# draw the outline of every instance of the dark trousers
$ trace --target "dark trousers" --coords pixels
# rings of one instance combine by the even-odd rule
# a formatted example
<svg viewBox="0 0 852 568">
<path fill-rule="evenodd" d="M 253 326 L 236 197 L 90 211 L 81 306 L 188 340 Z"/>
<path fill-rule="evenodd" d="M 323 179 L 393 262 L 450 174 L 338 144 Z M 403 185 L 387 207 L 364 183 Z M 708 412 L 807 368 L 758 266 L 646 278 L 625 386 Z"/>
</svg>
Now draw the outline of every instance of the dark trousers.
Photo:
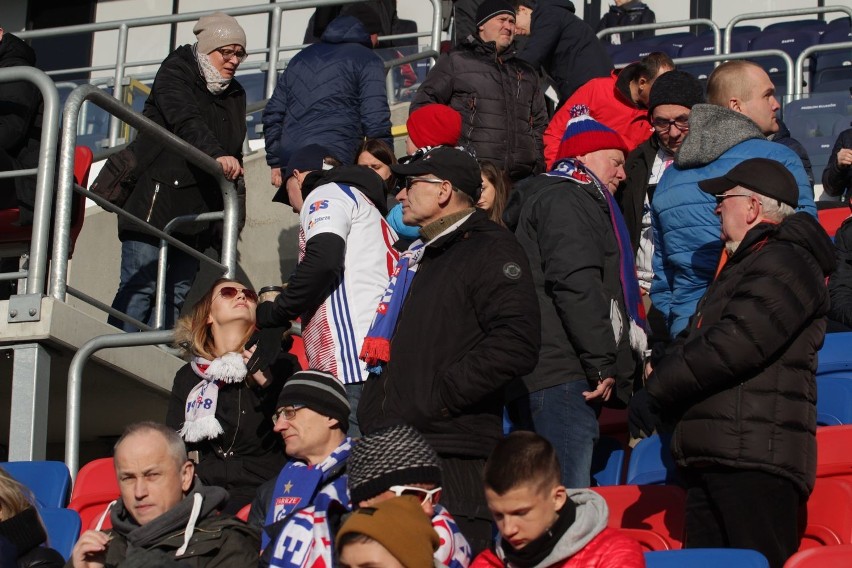
<svg viewBox="0 0 852 568">
<path fill-rule="evenodd" d="M 781 568 L 785 562 L 798 549 L 798 510 L 801 497 L 792 481 L 769 473 L 718 467 L 705 468 L 690 468 L 686 470 L 687 494 L 686 527 L 686 548 L 742 548 L 756 550 L 766 556 L 772 568 Z"/>
<path fill-rule="evenodd" d="M 489 547 L 493 539 L 494 532 L 491 515 L 486 503 L 482 479 L 485 459 L 468 458 L 441 456 L 442 466 L 442 494 L 440 504 L 450 512 L 462 533 L 468 541 L 475 556 Z"/>
</svg>

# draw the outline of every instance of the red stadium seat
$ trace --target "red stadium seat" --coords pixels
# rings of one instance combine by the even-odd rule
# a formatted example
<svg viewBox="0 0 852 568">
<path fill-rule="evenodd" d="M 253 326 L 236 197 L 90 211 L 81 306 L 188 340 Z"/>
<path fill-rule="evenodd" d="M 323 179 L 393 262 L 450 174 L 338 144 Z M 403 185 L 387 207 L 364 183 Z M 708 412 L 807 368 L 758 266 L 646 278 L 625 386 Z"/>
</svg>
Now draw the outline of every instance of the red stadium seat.
<svg viewBox="0 0 852 568">
<path fill-rule="evenodd" d="M 800 547 L 800 551 L 824 545 L 852 544 L 852 481 L 836 478 L 817 478 L 815 486 L 806 506 L 806 520 L 804 533 Z"/>
<path fill-rule="evenodd" d="M 832 477 L 840 477 L 852 481 L 852 425 L 838 425 L 836 426 L 826 426 L 817 428 L 817 478 Z"/>
<path fill-rule="evenodd" d="M 833 238 L 841 225 L 850 215 L 849 209 L 845 204 L 841 207 L 837 207 L 818 209 L 817 213 L 820 224 L 829 236 Z"/>
<path fill-rule="evenodd" d="M 670 543 L 666 538 L 652 530 L 640 529 L 621 528 L 620 530 L 623 534 L 632 538 L 638 542 L 644 552 L 648 551 L 671 550 Z"/>
<path fill-rule="evenodd" d="M 790 557 L 784 565 L 784 568 L 824 568 L 831 567 L 852 566 L 852 545 L 839 545 L 807 550 L 799 552 Z"/>
<path fill-rule="evenodd" d="M 251 507 L 251 502 L 239 510 L 235 516 L 240 519 L 247 523 L 248 517 L 250 513 Z"/>
<path fill-rule="evenodd" d="M 119 498 L 120 492 L 112 458 L 100 458 L 92 461 L 83 466 L 78 473 L 72 490 L 71 501 L 67 507 L 79 512 L 82 522 L 82 530 L 87 530 L 94 527 L 110 502 Z M 110 520 L 107 515 L 106 522 Z M 103 528 L 109 528 L 106 524 Z"/>
<path fill-rule="evenodd" d="M 666 540 L 669 549 L 682 549 L 685 530 L 686 493 L 681 487 L 673 485 L 622 485 L 591 488 L 606 499 L 609 509 L 609 517 L 608 526 L 623 529 L 638 529 L 655 532 Z"/>
</svg>

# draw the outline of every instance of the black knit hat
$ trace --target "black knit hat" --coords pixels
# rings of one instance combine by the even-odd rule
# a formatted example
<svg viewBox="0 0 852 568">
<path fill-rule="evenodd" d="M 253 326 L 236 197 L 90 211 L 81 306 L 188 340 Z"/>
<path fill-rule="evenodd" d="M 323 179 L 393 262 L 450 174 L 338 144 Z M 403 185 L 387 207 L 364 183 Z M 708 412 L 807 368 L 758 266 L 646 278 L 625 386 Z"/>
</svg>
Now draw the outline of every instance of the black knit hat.
<svg viewBox="0 0 852 568">
<path fill-rule="evenodd" d="M 303 405 L 319 414 L 338 420 L 341 430 L 345 433 L 349 428 L 349 421 L 350 407 L 344 387 L 332 374 L 316 370 L 298 371 L 285 382 L 278 398 L 277 406 Z"/>
<path fill-rule="evenodd" d="M 505 0 L 485 0 L 478 8 L 476 14 L 476 26 L 479 27 L 489 20 L 501 14 L 508 14 L 513 16 L 517 15 L 512 3 Z"/>
<path fill-rule="evenodd" d="M 696 104 L 704 103 L 704 89 L 700 82 L 690 73 L 678 70 L 674 70 L 662 74 L 655 80 L 650 91 L 648 108 L 649 115 L 657 106 L 665 104 L 679 105 L 690 109 Z"/>
<path fill-rule="evenodd" d="M 414 428 L 406 425 L 398 425 L 376 431 L 363 437 L 354 444 L 347 462 L 348 485 L 352 503 L 356 505 L 380 494 L 394 485 L 409 485 L 415 483 L 428 483 L 441 486 L 441 471 L 439 458 L 434 450 Z"/>
<path fill-rule="evenodd" d="M 342 15 L 347 15 L 357 18 L 363 25 L 369 34 L 382 34 L 383 32 L 381 19 L 379 15 L 373 7 L 365 3 L 360 3 L 349 6 L 342 11 Z"/>
</svg>

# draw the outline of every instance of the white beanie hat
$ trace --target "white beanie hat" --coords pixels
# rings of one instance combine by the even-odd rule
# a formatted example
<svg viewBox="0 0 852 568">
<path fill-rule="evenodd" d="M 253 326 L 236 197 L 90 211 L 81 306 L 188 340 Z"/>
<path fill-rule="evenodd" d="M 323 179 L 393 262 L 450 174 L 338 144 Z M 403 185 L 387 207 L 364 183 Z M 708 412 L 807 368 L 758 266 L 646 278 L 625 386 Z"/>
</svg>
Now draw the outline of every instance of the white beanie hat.
<svg viewBox="0 0 852 568">
<path fill-rule="evenodd" d="M 197 37 L 199 53 L 209 54 L 216 49 L 224 46 L 236 44 L 246 48 L 246 34 L 235 18 L 222 12 L 217 12 L 201 17 L 193 28 L 193 32 Z"/>
</svg>

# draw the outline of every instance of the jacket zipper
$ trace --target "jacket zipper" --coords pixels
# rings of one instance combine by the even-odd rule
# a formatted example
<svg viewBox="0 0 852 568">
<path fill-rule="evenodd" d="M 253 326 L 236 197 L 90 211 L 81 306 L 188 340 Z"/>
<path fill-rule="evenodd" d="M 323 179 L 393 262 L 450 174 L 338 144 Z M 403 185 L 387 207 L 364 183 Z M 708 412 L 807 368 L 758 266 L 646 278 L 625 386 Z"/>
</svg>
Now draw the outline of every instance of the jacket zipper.
<svg viewBox="0 0 852 568">
<path fill-rule="evenodd" d="M 155 189 L 150 208 L 149 209 L 148 214 L 146 218 L 146 222 L 150 222 L 153 211 L 154 206 L 160 189 L 160 184 L 158 181 L 155 185 Z"/>
</svg>

